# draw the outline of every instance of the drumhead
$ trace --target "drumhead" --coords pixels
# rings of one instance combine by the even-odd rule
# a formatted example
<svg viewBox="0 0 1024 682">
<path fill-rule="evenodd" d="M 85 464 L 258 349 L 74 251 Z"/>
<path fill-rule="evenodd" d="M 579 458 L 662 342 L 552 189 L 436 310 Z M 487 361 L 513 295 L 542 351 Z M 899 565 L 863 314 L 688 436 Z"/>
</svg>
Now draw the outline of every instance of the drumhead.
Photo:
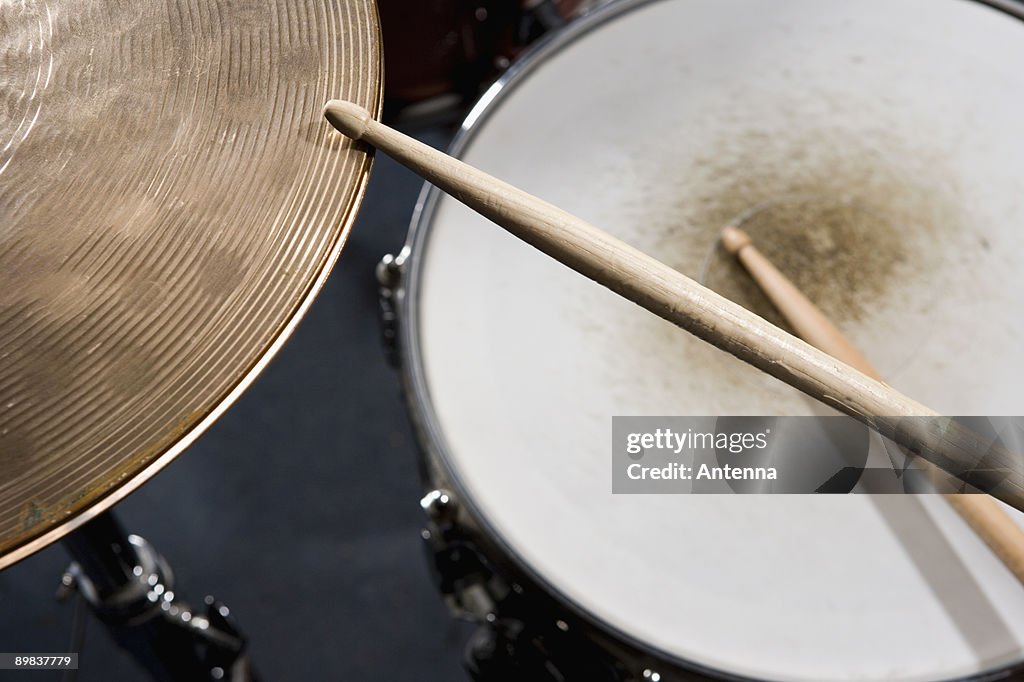
<svg viewBox="0 0 1024 682">
<path fill-rule="evenodd" d="M 466 161 L 561 206 L 769 316 L 770 310 L 714 250 L 716 234 L 727 221 L 743 220 L 765 248 L 863 350 L 892 385 L 947 414 L 1023 414 L 1024 277 L 1018 264 L 1024 249 L 1024 137 L 1019 133 L 1024 96 L 1024 24 L 1009 12 L 973 0 L 772 0 L 662 0 L 618 4 L 537 51 L 473 111 L 455 150 Z M 414 224 L 403 333 L 406 368 L 420 418 L 459 496 L 520 565 L 573 608 L 663 657 L 736 675 L 785 680 L 930 680 L 970 676 L 1024 659 L 1024 590 L 938 496 L 757 496 L 611 495 L 610 465 L 612 415 L 801 414 L 826 412 L 808 399 L 580 277 L 450 199 L 434 195 Z"/>
</svg>

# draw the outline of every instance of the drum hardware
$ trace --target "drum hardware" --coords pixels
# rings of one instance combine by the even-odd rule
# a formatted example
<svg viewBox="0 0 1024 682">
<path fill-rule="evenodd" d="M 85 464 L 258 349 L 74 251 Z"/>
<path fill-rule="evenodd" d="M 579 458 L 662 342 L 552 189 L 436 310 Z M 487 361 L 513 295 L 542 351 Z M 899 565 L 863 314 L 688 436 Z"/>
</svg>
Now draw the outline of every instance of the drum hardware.
<svg viewBox="0 0 1024 682">
<path fill-rule="evenodd" d="M 446 604 L 454 617 L 477 623 L 478 628 L 466 645 L 465 666 L 475 681 L 486 682 L 525 680 L 559 682 L 565 680 L 586 680 L 596 682 L 621 682 L 634 679 L 616 665 L 611 657 L 591 641 L 580 635 L 568 624 L 576 621 L 569 615 L 541 608 L 536 598 L 519 582 L 510 582 L 491 564 L 467 526 L 459 522 L 460 509 L 449 491 L 436 488 L 423 497 L 420 504 L 429 520 L 422 532 L 430 567 Z"/>
<path fill-rule="evenodd" d="M 397 298 L 400 294 L 404 263 L 407 256 L 407 249 L 396 255 L 386 253 L 376 267 L 375 273 L 379 288 L 378 300 L 380 307 L 381 337 L 387 361 L 392 367 L 398 367 L 400 360 L 398 354 L 398 302 Z"/>
<path fill-rule="evenodd" d="M 443 490 L 433 490 L 421 500 L 421 505 L 429 520 L 422 533 L 438 585 L 449 609 L 455 616 L 479 622 L 494 620 L 495 604 L 505 600 L 512 588 L 498 576 L 484 556 L 478 552 L 469 538 L 456 523 L 457 507 L 448 492 Z"/>
<path fill-rule="evenodd" d="M 77 591 L 119 645 L 133 656 L 157 680 L 168 682 L 192 681 L 201 682 L 254 682 L 257 678 L 247 657 L 245 638 L 225 605 L 210 596 L 204 598 L 204 609 L 198 610 L 181 600 L 176 594 L 173 573 L 164 558 L 143 538 L 126 532 L 110 511 L 98 515 L 61 540 L 73 559 L 62 579 L 59 597 L 65 598 Z"/>
<path fill-rule="evenodd" d="M 499 226 L 567 266 L 638 305 L 829 406 L 842 411 L 947 472 L 1024 511 L 1024 471 L 1018 455 L 976 436 L 968 429 L 888 386 L 835 359 L 653 258 L 563 210 L 376 121 L 366 109 L 354 103 L 334 99 L 325 105 L 324 116 L 343 135 L 371 144 Z"/>
</svg>

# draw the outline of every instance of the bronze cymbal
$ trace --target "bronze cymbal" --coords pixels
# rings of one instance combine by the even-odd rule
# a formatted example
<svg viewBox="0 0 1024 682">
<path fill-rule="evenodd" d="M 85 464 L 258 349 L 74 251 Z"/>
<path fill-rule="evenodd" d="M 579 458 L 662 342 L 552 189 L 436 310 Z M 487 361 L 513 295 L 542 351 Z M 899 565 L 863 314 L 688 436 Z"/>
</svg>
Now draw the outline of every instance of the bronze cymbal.
<svg viewBox="0 0 1024 682">
<path fill-rule="evenodd" d="M 177 455 L 239 395 L 281 345 L 321 287 L 344 242 L 364 189 L 371 159 L 366 151 L 333 132 L 320 111 L 326 99 L 341 96 L 364 104 L 379 117 L 381 97 L 381 46 L 373 0 L 144 0 L 29 0 L 0 6 L 0 569 L 44 546 L 125 496 Z"/>
</svg>

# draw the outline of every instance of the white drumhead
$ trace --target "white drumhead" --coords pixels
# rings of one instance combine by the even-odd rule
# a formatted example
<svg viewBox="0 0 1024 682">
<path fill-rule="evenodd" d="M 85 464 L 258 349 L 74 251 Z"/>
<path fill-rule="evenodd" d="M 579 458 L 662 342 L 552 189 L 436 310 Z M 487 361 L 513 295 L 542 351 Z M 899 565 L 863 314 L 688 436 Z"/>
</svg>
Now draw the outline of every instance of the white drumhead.
<svg viewBox="0 0 1024 682">
<path fill-rule="evenodd" d="M 894 386 L 947 414 L 1023 414 L 1024 259 L 1024 23 L 971 0 L 664 0 L 634 7 L 542 58 L 476 123 L 464 159 L 575 213 L 733 296 L 746 296 L 726 260 L 709 256 L 721 225 L 755 209 L 746 221 L 757 239 L 836 320 Z M 1024 590 L 939 497 L 611 495 L 611 417 L 615 415 L 794 414 L 819 410 L 809 400 L 576 275 L 448 199 L 440 200 L 430 225 L 416 293 L 424 377 L 452 468 L 474 505 L 524 564 L 586 612 L 669 656 L 736 674 L 784 680 L 926 680 L 968 675 L 1021 660 L 1024 643 Z"/>
</svg>

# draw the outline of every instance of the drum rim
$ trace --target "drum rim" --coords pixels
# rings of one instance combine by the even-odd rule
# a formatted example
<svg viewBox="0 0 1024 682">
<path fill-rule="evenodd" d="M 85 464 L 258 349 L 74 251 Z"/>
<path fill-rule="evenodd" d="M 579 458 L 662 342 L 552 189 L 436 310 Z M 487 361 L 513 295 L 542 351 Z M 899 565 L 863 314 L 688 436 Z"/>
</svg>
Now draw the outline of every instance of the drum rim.
<svg viewBox="0 0 1024 682">
<path fill-rule="evenodd" d="M 404 244 L 397 262 L 403 272 L 396 298 L 398 329 L 397 340 L 405 401 L 415 428 L 417 439 L 429 463 L 440 468 L 445 486 L 452 487 L 456 499 L 512 568 L 542 588 L 561 608 L 630 647 L 684 671 L 723 680 L 755 682 L 759 679 L 743 676 L 680 657 L 636 638 L 569 597 L 519 555 L 482 512 L 454 467 L 451 452 L 434 407 L 425 371 L 420 329 L 420 301 L 422 274 L 422 255 L 435 218 L 437 205 L 443 193 L 428 182 L 424 182 L 417 199 Z M 467 114 L 446 150 L 448 154 L 460 159 L 490 115 L 537 67 L 584 35 L 629 12 L 668 0 L 613 0 L 572 22 L 564 28 L 537 41 L 483 93 Z M 946 682 L 991 682 L 1008 679 L 1024 670 L 1023 660 L 963 677 L 946 678 Z M 964 0 L 992 8 L 1024 23 L 1024 0 Z M 429 479 L 429 473 L 424 476 L 431 487 L 439 481 Z"/>
</svg>

